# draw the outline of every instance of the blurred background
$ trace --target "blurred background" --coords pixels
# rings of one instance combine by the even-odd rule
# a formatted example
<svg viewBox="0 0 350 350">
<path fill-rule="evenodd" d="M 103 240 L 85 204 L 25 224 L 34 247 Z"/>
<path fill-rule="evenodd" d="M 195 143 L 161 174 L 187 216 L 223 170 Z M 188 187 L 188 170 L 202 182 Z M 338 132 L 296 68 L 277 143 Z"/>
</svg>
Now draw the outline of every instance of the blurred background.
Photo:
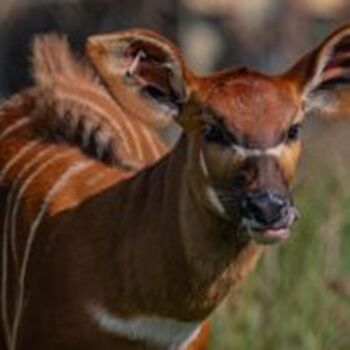
<svg viewBox="0 0 350 350">
<path fill-rule="evenodd" d="M 301 170 L 295 183 L 296 201 L 302 216 L 290 240 L 280 246 L 268 248 L 257 269 L 240 291 L 235 291 L 212 317 L 213 325 L 211 350 L 350 350 L 350 120 L 320 121 L 316 116 L 308 120 L 304 129 L 305 147 Z M 188 61 L 194 70 L 201 73 L 239 65 L 247 65 L 269 72 L 285 71 L 307 49 L 313 46 L 330 31 L 350 19 L 350 0 L 344 0 L 101 0 L 0 0 L 0 98 L 4 98 L 30 84 L 30 44 L 34 34 L 40 32 L 56 31 L 66 33 L 77 51 L 82 52 L 85 39 L 88 34 L 132 27 L 148 27 L 159 31 L 174 40 L 182 49 Z"/>
</svg>

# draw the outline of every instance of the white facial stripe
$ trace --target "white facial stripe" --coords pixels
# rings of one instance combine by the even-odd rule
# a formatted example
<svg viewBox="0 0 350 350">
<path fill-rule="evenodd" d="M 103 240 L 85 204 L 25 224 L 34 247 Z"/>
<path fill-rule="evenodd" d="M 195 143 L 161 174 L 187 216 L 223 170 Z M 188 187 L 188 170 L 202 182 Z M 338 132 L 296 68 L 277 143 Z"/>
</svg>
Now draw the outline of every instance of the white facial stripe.
<svg viewBox="0 0 350 350">
<path fill-rule="evenodd" d="M 196 335 L 200 326 L 200 322 L 187 322 L 174 319 L 164 318 L 153 316 L 147 316 L 125 319 L 119 317 L 111 313 L 100 306 L 93 304 L 88 306 L 88 312 L 103 331 L 114 334 L 118 336 L 124 337 L 130 340 L 148 342 L 158 346 L 173 349 L 185 349 L 184 345 Z"/>
<path fill-rule="evenodd" d="M 207 178 L 209 175 L 209 173 L 205 158 L 204 157 L 203 151 L 201 148 L 199 155 L 199 159 L 200 167 L 204 176 Z"/>
<path fill-rule="evenodd" d="M 222 204 L 217 194 L 213 188 L 211 186 L 207 186 L 206 188 L 206 192 L 207 198 L 209 202 L 217 212 L 221 215 L 225 215 L 225 209 Z"/>
<path fill-rule="evenodd" d="M 208 184 L 205 188 L 205 195 L 208 201 L 211 205 L 213 209 L 217 211 L 220 215 L 224 216 L 225 214 L 225 209 L 222 204 L 214 188 L 209 185 Z M 209 175 L 209 171 L 206 162 L 204 155 L 203 150 L 200 150 L 199 157 L 199 163 L 203 176 L 208 179 Z"/>
<path fill-rule="evenodd" d="M 240 155 L 241 157 L 246 158 L 250 157 L 267 156 L 280 157 L 284 149 L 285 145 L 283 144 L 282 144 L 277 145 L 277 146 L 265 149 L 261 149 L 247 148 L 241 146 L 235 145 L 232 146 L 234 151 Z"/>
</svg>

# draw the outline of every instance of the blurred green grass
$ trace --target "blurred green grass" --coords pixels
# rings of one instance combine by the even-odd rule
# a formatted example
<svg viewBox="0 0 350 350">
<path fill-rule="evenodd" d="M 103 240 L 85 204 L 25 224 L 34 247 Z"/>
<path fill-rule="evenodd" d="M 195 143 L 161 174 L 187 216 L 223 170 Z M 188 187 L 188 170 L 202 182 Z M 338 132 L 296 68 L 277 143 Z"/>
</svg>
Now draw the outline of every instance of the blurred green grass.
<svg viewBox="0 0 350 350">
<path fill-rule="evenodd" d="M 213 330 L 210 349 L 225 350 L 350 350 L 350 344 L 350 159 L 347 155 L 350 151 L 350 124 L 332 127 L 326 123 L 315 128 L 318 137 L 308 149 L 304 158 L 302 175 L 295 193 L 296 202 L 302 216 L 291 237 L 288 241 L 279 246 L 268 247 L 256 270 L 238 292 L 227 300 L 212 317 Z"/>
</svg>

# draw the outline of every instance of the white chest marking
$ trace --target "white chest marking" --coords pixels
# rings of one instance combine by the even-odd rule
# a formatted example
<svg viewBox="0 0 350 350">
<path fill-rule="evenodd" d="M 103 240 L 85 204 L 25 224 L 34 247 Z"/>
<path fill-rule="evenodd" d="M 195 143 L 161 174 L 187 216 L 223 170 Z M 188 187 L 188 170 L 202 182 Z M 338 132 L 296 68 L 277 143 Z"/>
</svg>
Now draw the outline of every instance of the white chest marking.
<svg viewBox="0 0 350 350">
<path fill-rule="evenodd" d="M 171 349 L 185 349 L 185 347 L 189 342 L 193 340 L 198 333 L 200 328 L 200 322 L 188 322 L 165 318 L 161 318 L 154 316 L 126 319 L 120 318 L 98 305 L 94 304 L 90 304 L 88 307 L 88 312 L 101 329 L 106 332 L 135 341 L 142 341 L 150 343 L 156 346 L 165 347 Z"/>
</svg>

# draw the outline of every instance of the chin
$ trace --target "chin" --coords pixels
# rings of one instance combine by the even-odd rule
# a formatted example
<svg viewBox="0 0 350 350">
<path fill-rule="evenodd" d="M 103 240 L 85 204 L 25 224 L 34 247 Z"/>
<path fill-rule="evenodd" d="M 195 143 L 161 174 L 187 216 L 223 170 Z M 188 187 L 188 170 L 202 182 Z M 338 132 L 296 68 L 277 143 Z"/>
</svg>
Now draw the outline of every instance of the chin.
<svg viewBox="0 0 350 350">
<path fill-rule="evenodd" d="M 290 229 L 288 228 L 281 228 L 277 229 L 253 230 L 247 229 L 248 234 L 254 242 L 258 244 L 269 245 L 276 244 L 286 240 L 290 235 Z"/>
</svg>

